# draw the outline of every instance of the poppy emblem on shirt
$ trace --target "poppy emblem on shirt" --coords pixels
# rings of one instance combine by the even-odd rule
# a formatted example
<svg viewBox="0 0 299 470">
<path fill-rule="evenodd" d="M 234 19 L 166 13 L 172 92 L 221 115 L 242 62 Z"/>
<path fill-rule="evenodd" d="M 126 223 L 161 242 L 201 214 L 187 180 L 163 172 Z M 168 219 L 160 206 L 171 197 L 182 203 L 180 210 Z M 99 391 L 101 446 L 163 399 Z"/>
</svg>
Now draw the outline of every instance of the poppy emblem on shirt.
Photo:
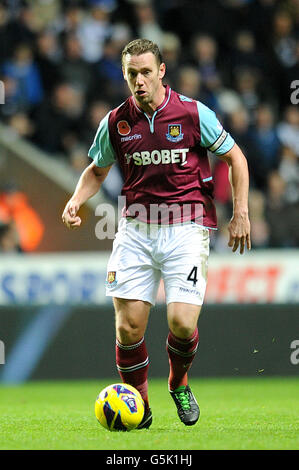
<svg viewBox="0 0 299 470">
<path fill-rule="evenodd" d="M 131 127 L 130 126 L 126 120 L 122 120 L 117 123 L 117 129 L 119 134 L 123 136 L 124 136 L 128 135 L 131 131 Z"/>
<path fill-rule="evenodd" d="M 168 134 L 167 132 L 166 137 L 169 141 L 174 142 L 178 142 L 182 140 L 184 135 L 181 131 L 181 124 L 169 124 L 168 127 Z"/>
</svg>

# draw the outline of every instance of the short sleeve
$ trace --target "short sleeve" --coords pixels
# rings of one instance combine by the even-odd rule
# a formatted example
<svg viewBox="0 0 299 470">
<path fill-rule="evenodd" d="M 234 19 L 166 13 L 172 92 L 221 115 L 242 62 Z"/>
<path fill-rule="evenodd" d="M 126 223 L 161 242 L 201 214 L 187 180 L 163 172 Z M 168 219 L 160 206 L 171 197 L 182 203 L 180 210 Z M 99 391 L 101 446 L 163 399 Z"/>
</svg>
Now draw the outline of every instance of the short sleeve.
<svg viewBox="0 0 299 470">
<path fill-rule="evenodd" d="M 201 139 L 200 145 L 206 148 L 211 152 L 217 155 L 221 155 L 226 153 L 232 148 L 234 144 L 234 140 L 227 131 L 225 131 L 223 127 L 217 118 L 215 113 L 210 109 L 202 103 L 197 101 L 197 105 L 200 123 Z"/>
<path fill-rule="evenodd" d="M 92 158 L 95 164 L 99 167 L 105 167 L 109 166 L 116 161 L 116 156 L 110 140 L 108 123 L 110 111 L 101 121 L 93 142 L 93 143 L 88 152 L 88 156 Z"/>
</svg>

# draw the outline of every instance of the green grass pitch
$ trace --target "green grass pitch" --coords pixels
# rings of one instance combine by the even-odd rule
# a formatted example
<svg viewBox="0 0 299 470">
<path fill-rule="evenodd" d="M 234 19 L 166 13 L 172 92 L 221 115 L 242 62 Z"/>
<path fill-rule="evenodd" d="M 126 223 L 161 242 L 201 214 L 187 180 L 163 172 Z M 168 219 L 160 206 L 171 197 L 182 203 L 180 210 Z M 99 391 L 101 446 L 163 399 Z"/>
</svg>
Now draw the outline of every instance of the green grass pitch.
<svg viewBox="0 0 299 470">
<path fill-rule="evenodd" d="M 201 408 L 201 416 L 199 421 L 194 427 L 186 427 L 178 420 L 172 400 L 168 393 L 166 380 L 151 379 L 149 386 L 150 399 L 154 417 L 153 424 L 149 430 L 132 431 L 128 433 L 106 431 L 97 421 L 94 414 L 94 402 L 99 391 L 115 380 L 72 382 L 33 382 L 18 386 L 0 386 L 0 449 L 70 449 L 141 450 L 241 449 L 299 449 L 299 378 L 269 378 L 260 376 L 255 378 L 215 379 L 190 379 L 190 384 Z"/>
</svg>

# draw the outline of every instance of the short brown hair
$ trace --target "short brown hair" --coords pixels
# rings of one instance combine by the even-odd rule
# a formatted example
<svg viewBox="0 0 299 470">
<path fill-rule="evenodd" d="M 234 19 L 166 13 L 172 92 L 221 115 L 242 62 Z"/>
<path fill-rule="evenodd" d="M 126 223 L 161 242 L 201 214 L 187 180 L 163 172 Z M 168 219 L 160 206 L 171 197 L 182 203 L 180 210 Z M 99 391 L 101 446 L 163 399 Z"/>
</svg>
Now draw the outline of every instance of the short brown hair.
<svg viewBox="0 0 299 470">
<path fill-rule="evenodd" d="M 147 39 L 135 39 L 126 45 L 123 50 L 121 56 L 122 64 L 124 63 L 124 59 L 127 54 L 134 55 L 140 55 L 151 51 L 156 58 L 159 67 L 162 62 L 162 56 L 158 46 L 153 42 Z"/>
</svg>

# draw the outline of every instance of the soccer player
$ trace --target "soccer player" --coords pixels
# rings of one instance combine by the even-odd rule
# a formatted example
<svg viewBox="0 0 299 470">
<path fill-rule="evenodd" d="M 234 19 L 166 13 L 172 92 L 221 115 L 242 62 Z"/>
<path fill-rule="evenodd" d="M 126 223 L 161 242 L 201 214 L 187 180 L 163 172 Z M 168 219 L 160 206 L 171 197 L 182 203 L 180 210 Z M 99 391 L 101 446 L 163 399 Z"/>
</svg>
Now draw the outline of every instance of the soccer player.
<svg viewBox="0 0 299 470">
<path fill-rule="evenodd" d="M 169 332 L 166 344 L 170 367 L 168 381 L 169 392 L 175 403 L 180 420 L 186 425 L 194 425 L 199 417 L 199 407 L 188 383 L 188 372 L 197 351 L 199 338 L 197 324 L 206 286 L 209 245 L 209 230 L 216 229 L 216 216 L 213 201 L 213 181 L 207 155 L 208 149 L 228 164 L 233 198 L 233 214 L 229 224 L 229 244 L 233 252 L 250 249 L 250 224 L 248 216 L 248 172 L 246 159 L 238 146 L 217 119 L 215 113 L 200 102 L 179 94 L 163 84 L 165 67 L 158 47 L 148 39 L 138 39 L 129 43 L 122 52 L 123 74 L 132 95 L 122 104 L 108 113 L 101 122 L 88 155 L 94 160 L 83 172 L 73 195 L 65 207 L 62 218 L 67 228 L 78 228 L 82 221 L 77 214 L 80 206 L 97 192 L 114 162 L 118 161 L 124 180 L 122 194 L 126 201 L 107 268 L 106 294 L 113 297 L 116 320 L 116 365 L 122 381 L 137 388 L 145 401 L 145 414 L 139 428 L 148 428 L 152 422 L 152 413 L 149 405 L 147 376 L 149 361 L 144 338 L 151 306 L 154 305 L 160 278 L 164 281 Z"/>
</svg>

